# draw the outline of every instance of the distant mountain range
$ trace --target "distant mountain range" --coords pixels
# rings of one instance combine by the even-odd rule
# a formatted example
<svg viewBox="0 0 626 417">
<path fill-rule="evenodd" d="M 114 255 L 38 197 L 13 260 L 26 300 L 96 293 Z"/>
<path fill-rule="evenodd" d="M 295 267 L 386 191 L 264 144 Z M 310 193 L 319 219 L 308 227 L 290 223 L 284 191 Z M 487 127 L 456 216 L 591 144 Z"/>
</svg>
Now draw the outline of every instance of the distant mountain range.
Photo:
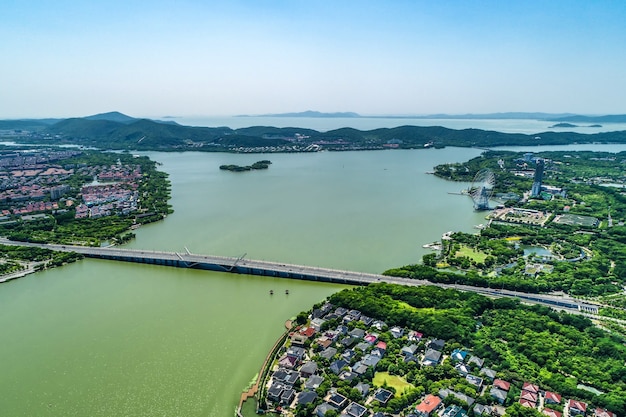
<svg viewBox="0 0 626 417">
<path fill-rule="evenodd" d="M 493 120 L 510 119 L 533 120 L 541 120 L 559 122 L 602 123 L 626 123 L 626 115 L 590 116 L 579 115 L 570 113 L 560 113 L 556 114 L 552 113 L 532 112 L 511 112 L 476 114 L 446 114 L 410 115 L 363 115 L 353 112 L 336 112 L 330 113 L 308 110 L 301 112 L 279 113 L 255 115 L 241 115 L 236 117 L 272 117 L 317 118 L 386 118 L 409 119 L 461 119 L 466 120 L 489 119 Z"/>
<path fill-rule="evenodd" d="M 615 115 L 593 116 L 573 115 L 556 118 L 546 119 L 546 120 L 558 122 L 590 123 L 626 123 L 626 115 Z"/>
<path fill-rule="evenodd" d="M 327 113 L 316 111 L 309 110 L 302 112 L 283 113 L 271 114 L 267 114 L 252 116 L 254 115 L 240 115 L 236 117 L 291 117 L 314 118 L 348 118 L 363 117 L 358 114 L 353 112 L 341 112 Z"/>
<path fill-rule="evenodd" d="M 24 142 L 55 145 L 70 144 L 94 147 L 102 149 L 133 150 L 153 150 L 170 151 L 193 150 L 237 152 L 253 148 L 255 152 L 297 152 L 308 149 L 347 150 L 398 148 L 402 149 L 451 146 L 478 147 L 537 145 L 562 145 L 578 143 L 626 143 L 626 131 L 585 134 L 569 132 L 544 132 L 531 135 L 507 133 L 477 129 L 450 129 L 439 126 L 404 126 L 363 131 L 351 128 L 343 128 L 323 132 L 299 127 L 281 128 L 262 126 L 234 129 L 227 127 L 195 127 L 182 125 L 169 121 L 134 118 L 118 112 L 110 112 L 80 118 L 58 119 L 6 120 L 0 122 L 0 130 L 4 130 L 4 136 Z M 586 123 L 601 120 L 604 124 L 626 119 L 626 115 L 582 119 Z M 511 118 L 515 115 L 547 115 L 543 113 L 498 113 L 481 117 Z M 296 114 L 311 114 L 305 111 L 284 117 L 303 117 Z M 313 112 L 319 118 L 326 113 Z M 353 117 L 361 117 L 352 112 Z M 468 118 L 474 115 L 464 115 Z"/>
</svg>

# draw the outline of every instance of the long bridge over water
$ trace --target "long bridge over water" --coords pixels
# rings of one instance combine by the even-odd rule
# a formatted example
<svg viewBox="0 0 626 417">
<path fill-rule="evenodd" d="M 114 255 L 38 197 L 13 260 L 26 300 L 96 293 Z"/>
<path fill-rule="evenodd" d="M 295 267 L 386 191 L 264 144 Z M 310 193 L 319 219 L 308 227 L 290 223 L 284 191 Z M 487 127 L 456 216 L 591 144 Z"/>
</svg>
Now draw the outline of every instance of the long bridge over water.
<svg viewBox="0 0 626 417">
<path fill-rule="evenodd" d="M 39 247 L 61 252 L 75 252 L 90 258 L 139 263 L 222 272 L 335 283 L 353 285 L 365 285 L 382 282 L 411 286 L 434 285 L 444 288 L 452 288 L 463 291 L 470 291 L 493 297 L 504 297 L 517 298 L 524 302 L 540 304 L 570 312 L 598 314 L 598 306 L 569 297 L 543 294 L 532 294 L 501 289 L 486 288 L 452 284 L 440 284 L 427 281 L 376 274 L 267 261 L 247 259 L 245 255 L 240 257 L 229 257 L 195 254 L 186 249 L 184 253 L 112 247 L 96 247 L 18 242 L 0 239 L 0 244 Z"/>
</svg>

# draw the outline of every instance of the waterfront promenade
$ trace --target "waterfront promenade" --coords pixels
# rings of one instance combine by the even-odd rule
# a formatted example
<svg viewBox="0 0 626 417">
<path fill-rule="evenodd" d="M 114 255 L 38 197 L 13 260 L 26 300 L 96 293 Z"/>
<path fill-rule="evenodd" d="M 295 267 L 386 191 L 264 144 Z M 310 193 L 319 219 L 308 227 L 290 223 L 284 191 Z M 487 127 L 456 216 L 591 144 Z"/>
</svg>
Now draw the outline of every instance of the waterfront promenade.
<svg viewBox="0 0 626 417">
<path fill-rule="evenodd" d="M 0 244 L 18 245 L 39 247 L 59 251 L 80 253 L 86 257 L 110 260 L 206 270 L 232 273 L 337 283 L 351 285 L 365 285 L 381 282 L 412 286 L 429 285 L 479 293 L 487 296 L 517 298 L 523 302 L 540 304 L 573 313 L 597 314 L 599 306 L 569 297 L 545 294 L 532 294 L 501 289 L 486 288 L 451 284 L 437 284 L 424 280 L 387 276 L 386 275 L 334 269 L 259 260 L 248 259 L 243 256 L 238 258 L 189 253 L 188 249 L 181 253 L 177 252 L 155 251 L 114 247 L 95 247 L 17 242 L 0 238 Z"/>
</svg>

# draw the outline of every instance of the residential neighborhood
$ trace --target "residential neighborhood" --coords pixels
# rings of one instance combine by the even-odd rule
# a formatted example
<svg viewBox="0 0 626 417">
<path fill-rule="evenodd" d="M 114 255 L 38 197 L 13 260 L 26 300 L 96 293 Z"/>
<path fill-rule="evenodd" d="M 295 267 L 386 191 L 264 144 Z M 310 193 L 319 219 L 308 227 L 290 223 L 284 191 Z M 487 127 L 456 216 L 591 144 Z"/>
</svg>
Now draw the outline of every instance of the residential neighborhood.
<svg viewBox="0 0 626 417">
<path fill-rule="evenodd" d="M 507 408 L 517 403 L 552 417 L 586 416 L 591 417 L 617 417 L 612 412 L 599 408 L 591 409 L 585 402 L 572 398 L 564 398 L 558 393 L 544 389 L 533 381 L 507 380 L 496 371 L 497 365 L 473 354 L 471 349 L 440 339 L 428 337 L 427 329 L 410 329 L 394 326 L 366 316 L 359 311 L 336 307 L 327 302 L 311 311 L 305 323 L 292 328 L 283 347 L 279 350 L 267 379 L 263 381 L 259 408 L 265 412 L 289 416 L 308 416 L 383 417 L 387 416 L 426 417 L 502 416 L 507 414 Z M 432 380 L 430 392 L 409 382 L 424 377 Z"/>
<path fill-rule="evenodd" d="M 16 151 L 0 154 L 0 225 L 24 219 L 24 215 L 62 212 L 75 208 L 75 218 L 94 218 L 120 214 L 126 215 L 138 209 L 138 183 L 142 177 L 142 171 L 139 165 L 122 164 L 104 165 L 72 164 L 63 161 L 69 158 L 80 156 L 82 152 L 74 150 L 61 151 L 42 150 L 37 152 L 29 151 Z M 84 184 L 76 184 L 76 179 L 84 179 Z M 75 185 L 83 185 L 79 189 Z"/>
</svg>

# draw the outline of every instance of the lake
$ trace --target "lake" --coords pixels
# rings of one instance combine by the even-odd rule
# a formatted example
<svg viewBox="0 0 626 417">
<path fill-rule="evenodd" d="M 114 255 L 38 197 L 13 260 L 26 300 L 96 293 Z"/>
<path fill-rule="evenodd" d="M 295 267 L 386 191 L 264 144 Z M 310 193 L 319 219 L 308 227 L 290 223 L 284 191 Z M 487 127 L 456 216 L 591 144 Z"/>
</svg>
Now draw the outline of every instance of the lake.
<svg viewBox="0 0 626 417">
<path fill-rule="evenodd" d="M 39 273 L 0 285 L 0 349 L 1 389 L 0 415 L 15 416 L 231 416 L 242 390 L 258 370 L 269 348 L 283 331 L 285 321 L 344 287 L 336 285 L 94 260 L 85 260 L 71 265 Z M 484 222 L 484 214 L 474 213 L 470 198 L 456 194 L 468 184 L 446 182 L 426 173 L 438 163 L 460 161 L 479 154 L 479 150 L 450 148 L 438 150 L 252 155 L 197 153 L 149 153 L 171 177 L 173 213 L 161 222 L 141 227 L 129 247 L 236 256 L 373 272 L 419 261 L 427 251 L 421 245 L 438 239 L 448 230 L 472 231 L 475 224 Z M 219 170 L 219 164 L 248 165 L 263 158 L 273 161 L 268 170 L 237 173 Z"/>
<path fill-rule="evenodd" d="M 74 264 L 38 273 L 0 285 L 0 372 L 0 416 L 199 416 L 222 417 L 232 415 L 242 390 L 258 370 L 270 347 L 284 330 L 285 321 L 344 287 L 338 285 L 85 259 Z M 439 239 L 445 231 L 475 231 L 473 226 L 484 222 L 484 213 L 474 213 L 470 198 L 456 194 L 469 184 L 447 182 L 426 173 L 439 163 L 464 161 L 481 153 L 475 149 L 450 148 L 442 149 L 258 155 L 147 152 L 171 176 L 173 213 L 161 222 L 141 227 L 130 247 L 235 256 L 372 272 L 418 262 L 427 251 L 422 245 Z M 237 173 L 219 170 L 221 164 L 247 165 L 264 158 L 273 161 L 268 170 Z"/>
</svg>

